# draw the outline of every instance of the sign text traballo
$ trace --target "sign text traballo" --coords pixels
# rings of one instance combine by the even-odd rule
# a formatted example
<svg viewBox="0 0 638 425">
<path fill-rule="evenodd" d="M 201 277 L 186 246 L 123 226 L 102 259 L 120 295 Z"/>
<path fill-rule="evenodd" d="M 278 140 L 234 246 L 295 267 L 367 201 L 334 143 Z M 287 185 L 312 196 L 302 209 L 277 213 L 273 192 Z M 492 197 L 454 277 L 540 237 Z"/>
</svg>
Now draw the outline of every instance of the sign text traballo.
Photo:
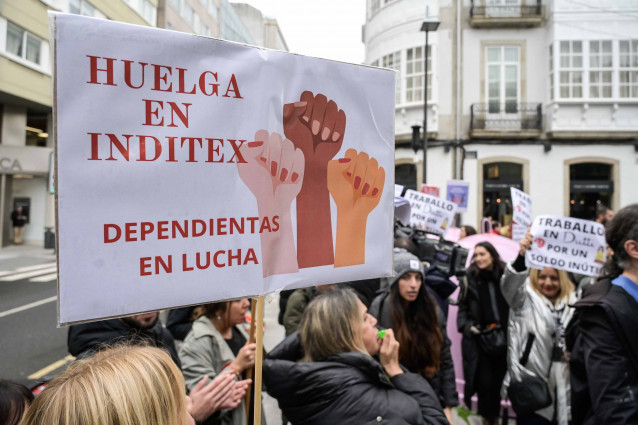
<svg viewBox="0 0 638 425">
<path fill-rule="evenodd" d="M 545 267 L 549 267 L 590 276 L 598 276 L 606 257 L 606 245 L 603 225 L 592 221 L 566 217 L 543 215 L 535 218 L 530 231 L 533 237 L 532 247 L 526 254 L 526 263 L 529 267 L 541 269 Z"/>
<path fill-rule="evenodd" d="M 406 190 L 405 198 L 410 202 L 411 208 L 411 214 L 410 225 L 419 229 L 438 234 L 444 235 L 448 228 L 452 225 L 457 206 L 456 204 L 431 195 L 424 194 L 411 189 Z"/>
<path fill-rule="evenodd" d="M 513 221 L 521 225 L 529 227 L 532 222 L 532 203 L 531 198 L 529 195 L 522 191 L 511 186 L 511 193 L 513 212 Z"/>
</svg>

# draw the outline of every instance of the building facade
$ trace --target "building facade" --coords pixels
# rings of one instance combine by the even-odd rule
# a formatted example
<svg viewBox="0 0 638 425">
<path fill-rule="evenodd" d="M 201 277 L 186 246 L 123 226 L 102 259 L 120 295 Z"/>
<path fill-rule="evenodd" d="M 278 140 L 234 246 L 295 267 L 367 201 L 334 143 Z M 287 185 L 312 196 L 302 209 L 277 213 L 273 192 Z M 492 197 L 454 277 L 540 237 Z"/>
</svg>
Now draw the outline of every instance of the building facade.
<svg viewBox="0 0 638 425">
<path fill-rule="evenodd" d="M 416 189 L 423 181 L 422 151 L 411 149 L 412 127 L 423 125 L 424 107 L 423 95 L 425 36 L 419 29 L 425 17 L 440 20 L 439 30 L 429 33 L 427 76 L 429 145 L 426 170 L 428 184 L 438 186 L 445 192 L 446 182 L 452 178 L 470 181 L 469 206 L 460 221 L 476 226 L 487 215 L 507 225 L 511 217 L 510 187 L 517 187 L 533 196 L 533 214 L 553 214 L 592 219 L 597 204 L 606 204 L 614 209 L 638 201 L 638 188 L 635 184 L 638 166 L 638 0 L 619 0 L 612 2 L 557 0 L 368 0 L 366 22 L 363 32 L 367 64 L 397 69 L 396 111 L 396 182 Z"/>
<path fill-rule="evenodd" d="M 0 5 L 0 246 L 10 244 L 12 231 L 10 216 L 16 206 L 21 205 L 29 218 L 24 237 L 27 242 L 43 241 L 46 229 L 55 227 L 55 207 L 50 176 L 53 150 L 52 109 L 53 99 L 51 57 L 47 11 L 52 10 L 145 25 L 156 25 L 157 0 L 17 0 L 1 0 Z"/>
</svg>

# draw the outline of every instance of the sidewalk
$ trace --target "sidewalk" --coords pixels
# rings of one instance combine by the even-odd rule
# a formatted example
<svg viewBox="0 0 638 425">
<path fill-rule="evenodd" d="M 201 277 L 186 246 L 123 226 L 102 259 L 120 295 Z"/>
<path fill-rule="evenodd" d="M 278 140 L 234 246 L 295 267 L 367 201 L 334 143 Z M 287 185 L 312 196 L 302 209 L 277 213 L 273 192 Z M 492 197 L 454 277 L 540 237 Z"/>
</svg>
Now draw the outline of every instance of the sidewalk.
<svg viewBox="0 0 638 425">
<path fill-rule="evenodd" d="M 47 263 L 56 262 L 56 256 L 53 249 L 44 249 L 42 243 L 37 244 L 9 245 L 8 246 L 0 248 L 0 271 L 6 271 L 15 269 L 20 267 L 24 267 Z"/>
</svg>

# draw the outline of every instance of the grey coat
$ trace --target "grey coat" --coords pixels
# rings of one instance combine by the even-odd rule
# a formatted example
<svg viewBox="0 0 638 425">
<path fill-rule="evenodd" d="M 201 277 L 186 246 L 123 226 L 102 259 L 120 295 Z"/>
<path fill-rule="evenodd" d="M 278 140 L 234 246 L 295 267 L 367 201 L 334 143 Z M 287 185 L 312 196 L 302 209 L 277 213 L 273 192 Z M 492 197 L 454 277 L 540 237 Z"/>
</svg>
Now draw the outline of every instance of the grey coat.
<svg viewBox="0 0 638 425">
<path fill-rule="evenodd" d="M 192 328 L 186 337 L 179 351 L 183 374 L 189 391 L 206 375 L 213 379 L 221 372 L 223 366 L 233 361 L 235 357 L 232 351 L 219 332 L 207 317 L 203 316 L 193 322 Z M 223 425 L 243 425 L 247 423 L 245 403 L 244 401 L 235 409 L 221 411 L 220 420 Z M 243 334 L 247 336 L 241 327 L 237 327 Z"/>
<path fill-rule="evenodd" d="M 554 417 L 554 409 L 558 409 L 556 415 L 559 425 L 567 425 L 570 418 L 570 381 L 568 363 L 561 361 L 551 361 L 555 341 L 556 325 L 554 313 L 558 310 L 560 323 L 566 328 L 575 310 L 570 305 L 578 301 L 574 291 L 555 305 L 545 297 L 533 289 L 528 277 L 529 269 L 522 272 L 516 272 L 509 261 L 501 279 L 501 291 L 510 307 L 508 327 L 508 371 L 503 384 L 502 396 L 506 396 L 509 383 L 513 380 L 519 382 L 524 375 L 531 376 L 549 377 L 548 381 L 550 392 L 555 399 L 553 404 L 535 413 L 549 420 Z M 523 366 L 520 362 L 530 332 L 535 336 L 527 364 Z"/>
</svg>

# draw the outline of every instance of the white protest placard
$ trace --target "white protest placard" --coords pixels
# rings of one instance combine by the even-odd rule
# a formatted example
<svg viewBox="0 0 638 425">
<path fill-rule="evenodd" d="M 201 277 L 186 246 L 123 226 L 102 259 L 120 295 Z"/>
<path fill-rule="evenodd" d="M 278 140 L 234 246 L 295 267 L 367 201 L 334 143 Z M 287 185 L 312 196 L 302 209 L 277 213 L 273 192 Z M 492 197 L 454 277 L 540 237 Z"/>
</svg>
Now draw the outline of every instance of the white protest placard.
<svg viewBox="0 0 638 425">
<path fill-rule="evenodd" d="M 557 216 L 543 215 L 535 218 L 530 231 L 533 236 L 532 248 L 526 254 L 526 263 L 528 267 L 537 268 L 549 267 L 590 276 L 598 276 L 606 257 L 606 246 L 604 226 L 593 221 Z"/>
<path fill-rule="evenodd" d="M 513 221 L 521 225 L 529 227 L 532 222 L 532 202 L 530 196 L 517 188 L 511 187 L 511 193 L 513 212 Z"/>
<path fill-rule="evenodd" d="M 411 208 L 411 212 L 410 225 L 419 229 L 438 234 L 444 235 L 446 231 L 453 223 L 454 217 L 457 207 L 455 203 L 447 201 L 437 197 L 408 189 L 404 197 L 410 202 Z"/>
<path fill-rule="evenodd" d="M 301 56 L 176 32 L 64 14 L 51 14 L 55 47 L 55 96 L 59 280 L 59 322 L 63 324 L 235 298 L 260 295 L 282 289 L 384 276 L 392 274 L 394 155 L 394 110 L 395 74 L 391 71 Z"/>
<path fill-rule="evenodd" d="M 404 188 L 404 186 L 402 185 L 395 184 L 395 197 L 399 197 L 402 195 Z"/>
<path fill-rule="evenodd" d="M 519 242 L 524 238 L 529 228 L 529 226 L 515 223 L 511 223 L 512 235 L 512 240 Z"/>
</svg>

